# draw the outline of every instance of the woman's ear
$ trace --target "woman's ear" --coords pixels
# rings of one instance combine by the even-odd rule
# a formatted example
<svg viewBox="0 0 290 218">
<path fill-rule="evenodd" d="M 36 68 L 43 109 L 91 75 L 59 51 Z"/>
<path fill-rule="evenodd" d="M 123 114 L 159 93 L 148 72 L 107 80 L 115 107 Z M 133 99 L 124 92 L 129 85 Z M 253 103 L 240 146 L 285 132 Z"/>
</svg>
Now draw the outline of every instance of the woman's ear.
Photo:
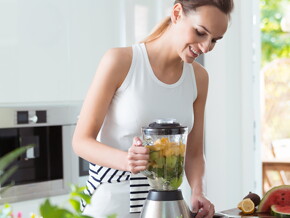
<svg viewBox="0 0 290 218">
<path fill-rule="evenodd" d="M 173 7 L 172 9 L 171 16 L 171 21 L 173 24 L 177 23 L 177 21 L 181 18 L 183 11 L 182 11 L 183 9 L 181 4 L 180 3 L 176 3 Z"/>
</svg>

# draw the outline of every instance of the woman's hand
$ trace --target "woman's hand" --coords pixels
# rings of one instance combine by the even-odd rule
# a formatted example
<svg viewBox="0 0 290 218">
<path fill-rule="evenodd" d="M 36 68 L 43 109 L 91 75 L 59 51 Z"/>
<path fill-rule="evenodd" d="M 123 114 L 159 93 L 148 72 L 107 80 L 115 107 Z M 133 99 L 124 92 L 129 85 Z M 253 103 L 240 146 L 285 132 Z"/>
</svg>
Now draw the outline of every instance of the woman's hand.
<svg viewBox="0 0 290 218">
<path fill-rule="evenodd" d="M 131 147 L 129 148 L 128 153 L 127 160 L 128 158 L 128 171 L 132 172 L 134 174 L 140 173 L 139 172 L 147 169 L 147 167 L 149 156 L 149 149 L 145 147 L 142 146 L 142 142 L 139 137 L 135 137 L 133 140 L 133 143 Z"/>
<path fill-rule="evenodd" d="M 192 197 L 192 208 L 193 212 L 197 212 L 196 218 L 200 218 L 204 217 L 208 218 L 212 218 L 215 212 L 214 205 L 202 194 L 197 194 L 199 195 L 193 194 Z"/>
</svg>

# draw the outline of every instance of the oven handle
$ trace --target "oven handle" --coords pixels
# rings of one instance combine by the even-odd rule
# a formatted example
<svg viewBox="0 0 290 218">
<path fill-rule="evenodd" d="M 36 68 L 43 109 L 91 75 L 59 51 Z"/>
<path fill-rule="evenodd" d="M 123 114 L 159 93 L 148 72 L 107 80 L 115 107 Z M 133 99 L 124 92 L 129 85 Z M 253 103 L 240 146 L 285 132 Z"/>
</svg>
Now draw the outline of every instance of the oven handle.
<svg viewBox="0 0 290 218">
<path fill-rule="evenodd" d="M 35 115 L 30 117 L 29 116 L 29 121 L 33 123 L 37 123 L 38 119 L 39 118 Z"/>
</svg>

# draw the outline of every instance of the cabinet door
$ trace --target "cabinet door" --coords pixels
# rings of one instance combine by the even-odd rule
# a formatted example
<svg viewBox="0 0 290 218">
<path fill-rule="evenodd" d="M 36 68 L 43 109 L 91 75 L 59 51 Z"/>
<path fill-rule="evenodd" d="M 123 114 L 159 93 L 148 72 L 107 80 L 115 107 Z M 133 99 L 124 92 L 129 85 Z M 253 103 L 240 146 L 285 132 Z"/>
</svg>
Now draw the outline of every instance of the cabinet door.
<svg viewBox="0 0 290 218">
<path fill-rule="evenodd" d="M 68 6 L 68 0 L 56 1 L 58 0 L 45 0 L 41 1 L 33 0 L 20 1 L 12 0 L 10 1 L 0 1 L 0 18 L 1 22 L 0 35 L 0 57 L 1 61 L 0 68 L 1 76 L 0 85 L 1 89 L 0 94 L 0 102 L 11 102 L 38 101 L 52 100 L 56 97 L 63 99 L 68 94 L 67 85 L 67 60 L 68 48 L 67 41 L 68 37 L 69 21 L 68 17 L 69 13 Z"/>
<path fill-rule="evenodd" d="M 99 60 L 103 54 L 108 48 L 113 47 L 120 46 L 120 4 L 119 0 L 110 0 L 102 1 L 86 0 L 82 1 L 76 0 L 28 0 L 24 1 L 12 0 L 2 0 L 0 4 L 0 72 L 1 76 L 0 85 L 0 102 L 33 102 L 75 100 L 82 100 L 94 74 Z"/>
</svg>

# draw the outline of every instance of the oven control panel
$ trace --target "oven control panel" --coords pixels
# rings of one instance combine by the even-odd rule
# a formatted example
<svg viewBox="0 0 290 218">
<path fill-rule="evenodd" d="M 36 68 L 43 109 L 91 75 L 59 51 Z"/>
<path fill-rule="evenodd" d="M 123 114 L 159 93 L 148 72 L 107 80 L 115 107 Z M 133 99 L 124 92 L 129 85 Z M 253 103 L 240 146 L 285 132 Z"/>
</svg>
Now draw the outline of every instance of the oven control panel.
<svg viewBox="0 0 290 218">
<path fill-rule="evenodd" d="M 28 103 L 23 105 L 13 104 L 0 104 L 0 129 L 3 128 L 25 127 L 52 126 L 74 125 L 76 124 L 81 107 L 81 102 L 76 101 L 74 102 L 68 102 L 48 103 L 36 104 Z"/>
<path fill-rule="evenodd" d="M 47 111 L 45 110 L 37 110 L 35 111 L 17 111 L 17 124 L 21 124 L 38 123 L 46 123 L 47 121 Z"/>
</svg>

